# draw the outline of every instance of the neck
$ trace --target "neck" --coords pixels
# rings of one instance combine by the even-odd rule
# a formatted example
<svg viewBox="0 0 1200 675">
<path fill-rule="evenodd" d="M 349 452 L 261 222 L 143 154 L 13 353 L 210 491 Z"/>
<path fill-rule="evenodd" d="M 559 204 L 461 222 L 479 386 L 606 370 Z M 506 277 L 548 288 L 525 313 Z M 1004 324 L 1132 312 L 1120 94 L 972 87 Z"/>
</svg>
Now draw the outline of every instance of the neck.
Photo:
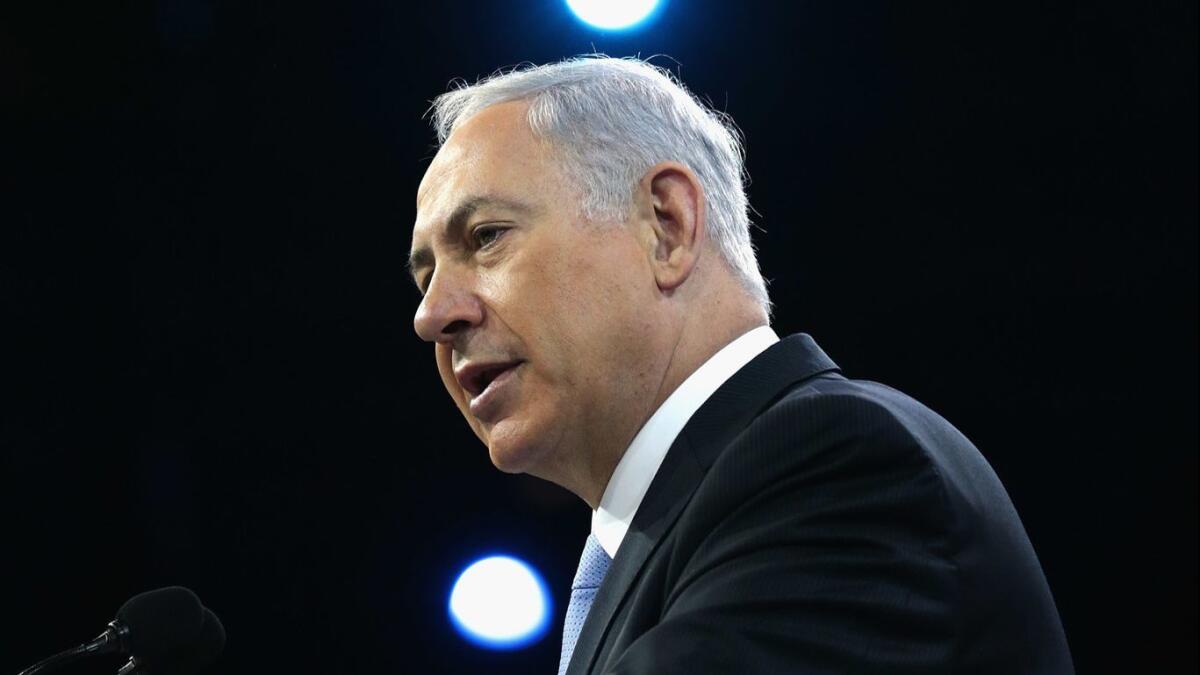
<svg viewBox="0 0 1200 675">
<path fill-rule="evenodd" d="M 770 324 L 766 316 L 757 306 L 749 307 L 743 300 L 735 304 L 718 301 L 707 302 L 703 311 L 687 312 L 670 348 L 659 384 L 649 406 L 645 408 L 619 447 L 613 448 L 614 452 L 591 455 L 593 465 L 587 469 L 591 479 L 580 483 L 581 490 L 574 490 L 593 510 L 598 508 L 612 474 L 633 438 L 649 419 L 688 377 L 716 353 L 742 335 L 757 327 Z M 715 315 L 724 319 L 715 325 L 711 320 Z"/>
<path fill-rule="evenodd" d="M 681 384 L 716 353 L 739 337 L 757 327 L 769 325 L 765 318 L 758 320 L 750 317 L 734 322 L 728 322 L 722 327 L 716 328 L 709 326 L 689 331 L 692 340 L 685 340 L 682 335 L 675 349 L 668 367 L 665 372 L 652 406 L 643 419 L 643 423 L 652 415 Z"/>
</svg>

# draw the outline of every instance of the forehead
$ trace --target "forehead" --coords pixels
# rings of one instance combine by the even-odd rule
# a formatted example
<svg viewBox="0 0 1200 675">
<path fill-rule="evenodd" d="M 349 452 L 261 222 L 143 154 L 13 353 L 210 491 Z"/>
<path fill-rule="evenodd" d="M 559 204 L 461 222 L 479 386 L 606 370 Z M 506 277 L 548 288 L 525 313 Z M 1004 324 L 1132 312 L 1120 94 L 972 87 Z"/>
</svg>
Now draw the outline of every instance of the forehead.
<svg viewBox="0 0 1200 675">
<path fill-rule="evenodd" d="M 480 196 L 507 197 L 517 201 L 536 204 L 561 187 L 556 170 L 551 164 L 548 147 L 531 133 L 526 120 L 527 103 L 519 101 L 494 105 L 474 115 L 454 131 L 432 161 L 417 192 L 417 218 L 414 230 L 414 241 L 429 236 L 429 230 L 435 227 L 465 200 Z"/>
</svg>

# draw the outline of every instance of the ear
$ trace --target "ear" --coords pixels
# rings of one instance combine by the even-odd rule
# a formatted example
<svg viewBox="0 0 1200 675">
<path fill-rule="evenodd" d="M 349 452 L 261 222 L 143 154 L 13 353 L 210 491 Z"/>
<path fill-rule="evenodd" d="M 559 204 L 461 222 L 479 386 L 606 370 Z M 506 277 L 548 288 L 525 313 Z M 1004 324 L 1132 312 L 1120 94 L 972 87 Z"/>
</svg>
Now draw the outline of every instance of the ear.
<svg viewBox="0 0 1200 675">
<path fill-rule="evenodd" d="M 697 176 L 686 166 L 678 162 L 670 161 L 655 164 L 644 174 L 639 184 L 639 193 L 646 207 L 643 211 L 648 229 L 646 235 L 652 269 L 659 288 L 665 291 L 673 290 L 689 278 L 695 269 L 706 240 L 706 205 L 704 192 Z"/>
</svg>

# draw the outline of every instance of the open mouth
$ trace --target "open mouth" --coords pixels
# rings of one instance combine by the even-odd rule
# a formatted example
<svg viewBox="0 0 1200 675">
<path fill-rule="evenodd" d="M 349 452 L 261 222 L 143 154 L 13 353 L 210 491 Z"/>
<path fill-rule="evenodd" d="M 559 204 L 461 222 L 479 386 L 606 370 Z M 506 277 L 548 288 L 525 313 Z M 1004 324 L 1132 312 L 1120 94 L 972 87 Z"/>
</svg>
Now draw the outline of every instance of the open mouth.
<svg viewBox="0 0 1200 675">
<path fill-rule="evenodd" d="M 518 360 L 514 361 L 490 363 L 477 365 L 473 364 L 464 368 L 456 374 L 462 388 L 472 397 L 477 397 L 487 390 L 492 383 L 506 373 L 520 365 L 523 361 Z"/>
<path fill-rule="evenodd" d="M 471 415 L 480 422 L 496 424 L 509 408 L 505 401 L 511 402 L 513 389 L 510 385 L 516 377 L 515 372 L 522 364 L 522 360 L 504 363 L 486 364 L 466 369 L 462 381 L 466 390 L 470 394 L 468 406 Z"/>
<path fill-rule="evenodd" d="M 493 381 L 505 372 L 515 367 L 519 364 L 515 362 L 514 363 L 504 364 L 488 368 L 482 371 L 478 376 L 477 380 L 479 393 L 485 391 Z"/>
</svg>

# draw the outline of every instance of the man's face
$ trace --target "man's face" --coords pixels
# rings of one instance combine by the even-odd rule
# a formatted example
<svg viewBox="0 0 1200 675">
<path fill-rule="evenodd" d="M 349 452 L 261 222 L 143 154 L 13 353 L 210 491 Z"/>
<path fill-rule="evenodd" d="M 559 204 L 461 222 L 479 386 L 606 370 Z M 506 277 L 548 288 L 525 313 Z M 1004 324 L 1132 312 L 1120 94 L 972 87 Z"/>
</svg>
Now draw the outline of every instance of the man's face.
<svg viewBox="0 0 1200 675">
<path fill-rule="evenodd" d="M 627 223 L 601 224 L 583 222 L 579 193 L 561 173 L 549 146 L 533 137 L 525 120 L 526 103 L 514 102 L 488 107 L 457 129 L 436 156 L 419 188 L 412 260 L 413 276 L 424 294 L 413 323 L 422 340 L 435 342 L 436 359 L 443 383 L 474 431 L 487 446 L 493 463 L 504 471 L 530 473 L 569 486 L 594 467 L 593 453 L 627 445 L 661 384 L 664 349 L 653 311 L 657 299 L 645 229 Z"/>
</svg>

